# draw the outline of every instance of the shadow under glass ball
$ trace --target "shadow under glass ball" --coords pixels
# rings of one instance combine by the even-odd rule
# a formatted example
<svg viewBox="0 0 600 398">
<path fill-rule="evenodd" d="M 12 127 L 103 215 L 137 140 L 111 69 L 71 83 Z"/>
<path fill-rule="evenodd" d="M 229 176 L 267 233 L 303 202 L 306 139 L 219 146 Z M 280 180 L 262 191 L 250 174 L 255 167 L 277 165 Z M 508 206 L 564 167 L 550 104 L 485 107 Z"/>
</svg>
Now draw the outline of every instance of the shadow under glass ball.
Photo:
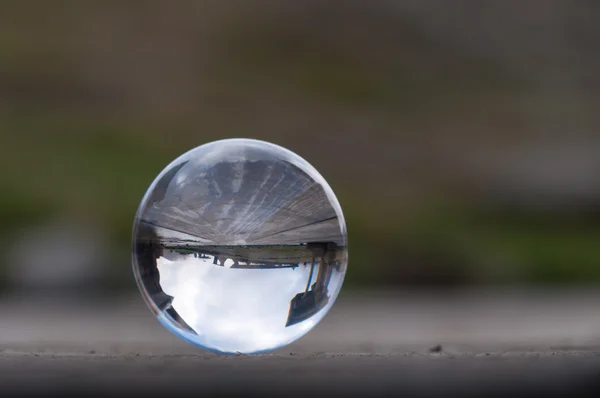
<svg viewBox="0 0 600 398">
<path fill-rule="evenodd" d="M 166 328 L 182 339 L 204 349 L 221 353 L 264 353 L 287 345 L 305 335 L 327 314 L 340 291 L 347 267 L 347 234 L 342 210 L 332 190 L 320 174 L 301 157 L 279 146 L 261 141 L 245 139 L 228 139 L 202 145 L 182 155 L 165 168 L 151 185 L 141 203 L 135 218 L 133 238 L 133 268 L 137 284 L 148 306 Z"/>
</svg>

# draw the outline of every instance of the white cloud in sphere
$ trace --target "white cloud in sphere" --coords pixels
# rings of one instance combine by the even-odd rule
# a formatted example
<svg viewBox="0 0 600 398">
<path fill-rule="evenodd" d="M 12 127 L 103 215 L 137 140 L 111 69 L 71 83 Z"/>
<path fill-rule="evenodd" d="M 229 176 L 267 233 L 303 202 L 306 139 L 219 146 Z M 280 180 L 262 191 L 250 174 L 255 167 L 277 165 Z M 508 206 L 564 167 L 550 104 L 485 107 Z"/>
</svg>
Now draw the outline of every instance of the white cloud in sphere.
<svg viewBox="0 0 600 398">
<path fill-rule="evenodd" d="M 282 346 L 294 340 L 313 326 L 320 316 L 315 317 L 299 324 L 285 327 L 292 298 L 306 288 L 310 267 L 291 269 L 248 269 L 228 268 L 214 265 L 211 259 L 197 258 L 187 256 L 172 261 L 163 257 L 156 260 L 160 276 L 160 284 L 164 292 L 173 297 L 172 306 L 183 320 L 198 334 L 198 342 L 225 352 L 252 352 Z M 314 267 L 313 284 L 316 278 L 318 267 Z"/>
</svg>

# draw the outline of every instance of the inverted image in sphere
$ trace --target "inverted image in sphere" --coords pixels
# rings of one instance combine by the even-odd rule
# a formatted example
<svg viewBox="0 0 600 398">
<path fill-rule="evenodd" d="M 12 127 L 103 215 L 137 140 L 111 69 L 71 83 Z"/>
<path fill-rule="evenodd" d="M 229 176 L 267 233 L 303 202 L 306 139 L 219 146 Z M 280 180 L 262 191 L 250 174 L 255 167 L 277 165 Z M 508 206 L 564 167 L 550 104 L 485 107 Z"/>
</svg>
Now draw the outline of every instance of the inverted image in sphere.
<svg viewBox="0 0 600 398">
<path fill-rule="evenodd" d="M 347 246 L 346 227 L 341 208 L 331 188 L 320 174 L 307 161 L 282 147 L 262 141 L 246 139 L 228 139 L 202 145 L 182 155 L 165 168 L 151 185 L 141 203 L 135 218 L 133 240 L 133 268 L 137 284 L 146 302 L 162 324 L 177 336 L 201 348 L 222 353 L 261 353 L 280 348 L 300 338 L 313 328 L 329 311 L 341 289 L 347 266 Z"/>
</svg>

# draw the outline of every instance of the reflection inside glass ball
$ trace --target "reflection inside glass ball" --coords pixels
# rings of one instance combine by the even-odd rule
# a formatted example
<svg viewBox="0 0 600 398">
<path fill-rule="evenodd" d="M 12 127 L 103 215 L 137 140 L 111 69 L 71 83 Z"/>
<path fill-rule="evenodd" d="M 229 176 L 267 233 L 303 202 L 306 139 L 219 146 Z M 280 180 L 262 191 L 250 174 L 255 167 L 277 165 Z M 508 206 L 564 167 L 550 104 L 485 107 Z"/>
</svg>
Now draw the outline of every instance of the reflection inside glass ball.
<svg viewBox="0 0 600 398">
<path fill-rule="evenodd" d="M 146 302 L 164 326 L 179 337 L 201 348 L 222 353 L 254 353 L 267 352 L 289 344 L 306 334 L 328 313 L 341 289 L 347 265 L 346 227 L 340 206 L 332 190 L 320 174 L 302 158 L 284 148 L 258 140 L 232 139 L 206 144 L 186 153 L 165 168 L 151 185 L 138 210 L 134 227 L 133 267 L 136 280 Z"/>
</svg>

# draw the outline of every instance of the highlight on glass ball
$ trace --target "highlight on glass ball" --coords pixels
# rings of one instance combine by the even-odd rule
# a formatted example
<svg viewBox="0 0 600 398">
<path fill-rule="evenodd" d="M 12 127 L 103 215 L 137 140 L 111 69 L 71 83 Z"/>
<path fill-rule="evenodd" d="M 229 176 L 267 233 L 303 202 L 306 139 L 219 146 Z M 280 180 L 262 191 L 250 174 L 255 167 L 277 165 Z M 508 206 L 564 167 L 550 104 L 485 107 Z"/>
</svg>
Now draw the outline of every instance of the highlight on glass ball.
<svg viewBox="0 0 600 398">
<path fill-rule="evenodd" d="M 200 348 L 223 354 L 258 354 L 281 348 L 301 338 L 319 323 L 332 307 L 341 289 L 347 266 L 347 234 L 342 210 L 331 188 L 315 168 L 295 153 L 274 144 L 250 139 L 228 139 L 205 144 L 185 153 L 170 164 L 158 175 L 143 198 L 135 218 L 133 238 L 133 268 L 136 281 L 144 299 L 159 321 L 176 336 Z"/>
</svg>

